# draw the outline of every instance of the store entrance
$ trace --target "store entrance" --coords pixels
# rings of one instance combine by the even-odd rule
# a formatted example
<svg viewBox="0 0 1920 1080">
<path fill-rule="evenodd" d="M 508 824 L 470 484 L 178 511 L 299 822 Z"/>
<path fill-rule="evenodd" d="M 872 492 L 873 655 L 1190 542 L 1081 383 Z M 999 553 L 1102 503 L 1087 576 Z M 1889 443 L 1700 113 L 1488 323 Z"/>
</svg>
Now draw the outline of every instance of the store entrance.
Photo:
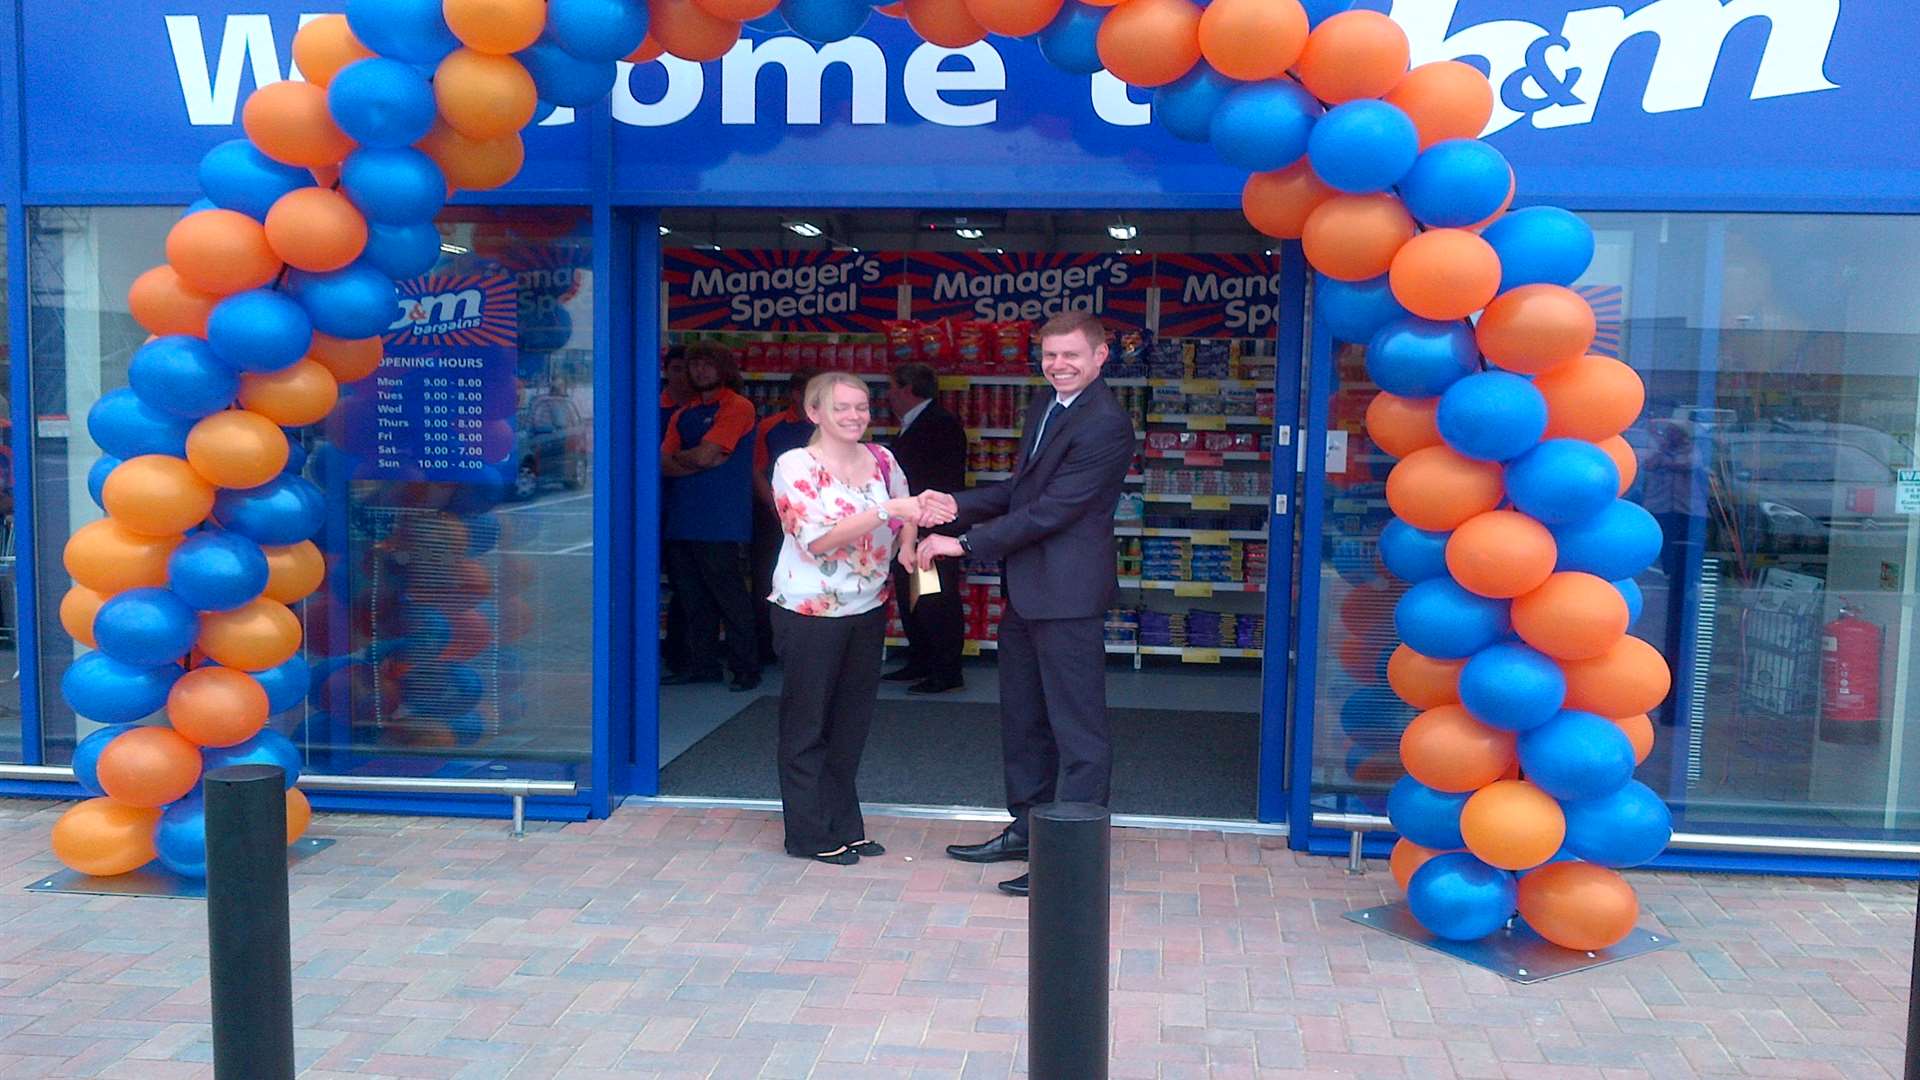
<svg viewBox="0 0 1920 1080">
<path fill-rule="evenodd" d="M 1115 755 L 1112 808 L 1119 813 L 1214 819 L 1256 819 L 1260 791 L 1278 792 L 1284 767 L 1261 747 L 1283 746 L 1284 709 L 1263 712 L 1268 657 L 1285 673 L 1291 518 L 1283 515 L 1294 478 L 1298 356 L 1275 362 L 1282 256 L 1234 212 L 1126 214 L 1080 212 L 928 213 L 908 211 L 701 210 L 664 213 L 660 241 L 659 289 L 663 349 L 709 342 L 726 350 L 726 380 L 753 405 L 754 425 L 731 449 L 731 484 L 745 484 L 804 433 L 779 419 L 805 372 L 848 371 L 870 386 L 874 440 L 886 445 L 901 431 L 894 372 L 911 363 L 932 367 L 938 403 L 965 427 L 964 460 L 946 463 L 972 487 L 1009 478 L 1031 396 L 1051 393 L 1035 364 L 1039 323 L 1065 309 L 1099 313 L 1114 338 L 1104 379 L 1132 416 L 1141 444 L 1115 511 L 1113 536 L 1122 589 L 1106 619 L 1107 693 Z M 725 602 L 685 545 L 662 565 L 662 673 L 658 707 L 661 795 L 777 799 L 776 749 L 783 670 L 762 639 L 751 650 L 729 649 L 711 636 Z M 953 689 L 884 681 L 858 780 L 865 803 L 994 808 L 1004 804 L 996 645 L 1004 604 L 997 565 L 969 562 L 960 567 L 962 682 Z M 765 510 L 725 547 L 700 548 L 766 617 L 767 557 L 779 544 L 774 515 Z M 888 604 L 884 670 L 923 669 L 929 657 L 913 657 L 897 605 Z M 668 361 L 660 406 L 664 432 L 687 394 Z M 665 520 L 666 546 L 702 530 Z M 760 664 L 757 676 L 737 670 L 744 654 Z M 643 447 L 642 467 L 657 468 L 658 455 Z"/>
</svg>

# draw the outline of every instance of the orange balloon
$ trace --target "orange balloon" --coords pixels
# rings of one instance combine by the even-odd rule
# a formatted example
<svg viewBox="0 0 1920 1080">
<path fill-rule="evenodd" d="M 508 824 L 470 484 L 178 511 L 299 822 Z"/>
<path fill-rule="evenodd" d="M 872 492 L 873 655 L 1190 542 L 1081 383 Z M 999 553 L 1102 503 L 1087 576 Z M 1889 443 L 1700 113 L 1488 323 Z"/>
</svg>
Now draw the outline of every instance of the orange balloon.
<svg viewBox="0 0 1920 1080">
<path fill-rule="evenodd" d="M 1387 670 L 1388 683 L 1398 697 L 1413 707 L 1424 710 L 1459 702 L 1458 678 L 1466 660 L 1438 660 L 1419 653 L 1404 644 L 1399 644 L 1389 659 Z"/>
<path fill-rule="evenodd" d="M 352 32 L 344 15 L 328 14 L 300 27 L 293 40 L 293 57 L 300 74 L 308 83 L 324 88 L 341 69 L 357 61 L 375 56 Z"/>
<path fill-rule="evenodd" d="M 1413 874 L 1430 859 L 1445 852 L 1420 846 L 1402 837 L 1398 839 L 1391 851 L 1389 861 L 1390 873 L 1403 892 L 1407 887 Z"/>
<path fill-rule="evenodd" d="M 285 604 L 297 603 L 317 590 L 324 581 L 326 570 L 325 561 L 316 545 L 309 540 L 292 545 L 262 547 L 268 561 L 270 576 L 264 595 Z"/>
<path fill-rule="evenodd" d="M 1392 624 L 1392 610 L 1401 590 L 1384 588 L 1355 588 L 1348 591 L 1338 604 L 1342 626 L 1353 633 L 1362 635 L 1388 631 Z M 1378 659 L 1377 652 L 1368 667 Z"/>
<path fill-rule="evenodd" d="M 53 827 L 50 840 L 52 853 L 63 865 L 82 874 L 98 877 L 110 877 L 130 872 L 157 858 L 152 834 L 161 814 L 160 809 L 136 807 L 107 798 L 95 798 L 78 803 L 64 812 Z"/>
<path fill-rule="evenodd" d="M 383 356 L 383 339 L 379 337 L 359 339 L 343 339 L 316 332 L 309 348 L 307 357 L 326 368 L 339 384 L 351 383 L 370 376 L 378 368 Z"/>
<path fill-rule="evenodd" d="M 1365 281 L 1388 272 L 1398 251 L 1417 234 L 1416 224 L 1399 199 L 1390 193 L 1362 195 L 1336 194 L 1312 210 L 1303 226 L 1301 238 L 1305 255 L 1316 270 L 1340 281 Z"/>
<path fill-rule="evenodd" d="M 167 581 L 167 562 L 172 552 L 183 540 L 182 535 L 155 536 L 139 533 L 109 517 L 91 522 L 74 531 L 64 550 L 64 566 L 76 583 L 108 597 L 129 589 L 164 586 Z"/>
<path fill-rule="evenodd" d="M 100 753 L 97 768 L 98 782 L 109 798 L 132 807 L 162 807 L 187 795 L 201 777 L 202 761 L 198 748 L 169 726 L 131 727 L 110 741 Z"/>
<path fill-rule="evenodd" d="M 1493 510 L 1465 521 L 1450 535 L 1444 554 L 1450 575 L 1465 589 L 1480 596 L 1507 599 L 1534 592 L 1552 577 L 1557 556 L 1557 545 L 1550 530 L 1534 518 L 1514 511 Z"/>
<path fill-rule="evenodd" d="M 155 454 L 130 458 L 113 469 L 103 485 L 102 500 L 108 515 L 132 531 L 156 537 L 177 536 L 203 522 L 212 510 L 215 492 L 186 461 L 171 456 Z"/>
<path fill-rule="evenodd" d="M 93 624 L 100 608 L 109 597 L 95 590 L 76 584 L 63 597 L 60 605 L 59 616 L 63 629 L 77 642 L 90 648 L 98 647 L 93 632 Z"/>
<path fill-rule="evenodd" d="M 624 58 L 627 62 L 635 64 L 644 64 L 657 59 L 666 53 L 664 48 L 655 41 L 650 33 L 634 51 Z"/>
<path fill-rule="evenodd" d="M 218 297 L 270 284 L 281 271 L 282 263 L 269 244 L 262 223 L 233 210 L 214 209 L 201 211 L 180 219 L 171 229 L 166 240 L 167 259 L 187 288 Z"/>
<path fill-rule="evenodd" d="M 648 0 L 650 19 L 649 35 L 669 53 L 682 59 L 703 62 L 719 59 L 738 41 L 741 29 L 740 22 L 713 17 L 691 0 Z"/>
<path fill-rule="evenodd" d="M 1596 318 L 1589 301 L 1572 290 L 1559 285 L 1538 284 L 1519 287 L 1499 296 L 1486 309 L 1478 323 L 1476 334 L 1480 349 L 1490 362 L 1507 370 L 1525 374 L 1540 374 L 1585 355 L 1597 334 Z"/>
<path fill-rule="evenodd" d="M 1390 287 L 1400 303 L 1415 315 L 1438 321 L 1459 320 L 1485 307 L 1497 294 L 1502 274 L 1500 258 L 1489 243 L 1472 231 L 1444 228 L 1425 231 L 1405 243 L 1393 257 L 1390 269 Z"/>
<path fill-rule="evenodd" d="M 963 0 L 904 0 L 905 17 L 911 27 L 927 42 L 946 48 L 962 48 L 984 39 L 988 32 L 974 18 Z"/>
<path fill-rule="evenodd" d="M 203 612 L 200 617 L 200 646 L 210 659 L 224 667 L 249 672 L 263 671 L 285 662 L 298 652 L 302 638 L 300 621 L 286 605 L 262 596 L 239 608 L 223 612 Z"/>
<path fill-rule="evenodd" d="M 1449 60 L 1429 63 L 1416 67 L 1385 95 L 1385 100 L 1403 110 L 1415 124 L 1422 150 L 1446 139 L 1477 139 L 1490 123 L 1494 104 L 1493 89 L 1487 77 L 1473 67 L 1460 61 Z"/>
<path fill-rule="evenodd" d="M 223 747 L 238 744 L 258 733 L 268 722 L 270 703 L 266 691 L 254 676 L 224 667 L 207 666 L 194 669 L 177 680 L 170 691 L 167 702 L 167 714 L 174 730 L 190 742 L 200 746 Z"/>
<path fill-rule="evenodd" d="M 529 71 L 515 58 L 463 48 L 450 53 L 437 67 L 432 83 L 440 114 L 447 124 L 469 138 L 482 142 L 518 132 L 533 120 L 538 104 L 537 90 Z"/>
<path fill-rule="evenodd" d="M 282 163 L 310 169 L 339 164 L 357 146 L 339 127 L 328 110 L 326 89 L 309 82 L 285 80 L 260 87 L 246 100 L 242 115 L 243 128 L 251 141 L 265 155 Z"/>
<path fill-rule="evenodd" d="M 1615 436 L 1596 443 L 1614 461 L 1620 476 L 1618 494 L 1624 496 L 1637 476 L 1637 457 L 1631 445 L 1622 436 Z"/>
<path fill-rule="evenodd" d="M 157 336 L 180 334 L 204 336 L 208 317 L 219 299 L 188 288 L 171 265 L 160 265 L 141 274 L 130 288 L 128 296 L 130 313 L 142 327 Z"/>
<path fill-rule="evenodd" d="M 1655 648 L 1644 640 L 1626 635 L 1597 657 L 1563 662 L 1562 667 L 1569 684 L 1565 708 L 1591 712 L 1606 717 L 1629 717 L 1639 713 L 1649 713 L 1664 700 L 1671 688 L 1671 673 L 1665 660 Z"/>
<path fill-rule="evenodd" d="M 1309 29 L 1307 15 L 1297 0 L 1214 0 L 1203 12 L 1198 32 L 1202 55 L 1215 70 L 1230 79 L 1249 81 L 1280 78 L 1293 66 L 1306 46 Z"/>
<path fill-rule="evenodd" d="M 1242 206 L 1245 217 L 1254 228 L 1267 236 L 1283 239 L 1300 239 L 1311 212 L 1338 193 L 1322 181 L 1305 160 L 1283 169 L 1251 174 L 1243 187 Z"/>
<path fill-rule="evenodd" d="M 1467 849 L 1487 864 L 1512 871 L 1527 870 L 1549 861 L 1559 850 L 1565 837 L 1565 817 L 1557 801 L 1532 783 L 1522 780 L 1497 780 L 1473 793 L 1462 808 L 1460 826 Z"/>
<path fill-rule="evenodd" d="M 310 828 L 312 819 L 312 809 L 309 799 L 297 788 L 291 788 L 286 791 L 286 808 L 287 842 L 290 846 L 299 840 Z"/>
<path fill-rule="evenodd" d="M 212 414 L 194 425 L 187 438 L 187 461 L 200 476 L 217 487 L 239 489 L 257 487 L 270 481 L 286 467 L 290 449 L 286 436 L 271 419 L 246 409 L 235 409 Z"/>
<path fill-rule="evenodd" d="M 1548 404 L 1547 438 L 1572 438 L 1598 442 L 1620 434 L 1637 419 L 1645 403 L 1645 387 L 1639 375 L 1623 362 L 1607 357 L 1588 355 L 1566 362 L 1540 375 L 1533 382 Z"/>
<path fill-rule="evenodd" d="M 1342 668 L 1356 680 L 1365 685 L 1377 685 L 1379 681 L 1378 661 L 1382 648 L 1379 642 L 1356 636 L 1347 636 L 1340 639 L 1337 649 L 1337 658 Z"/>
<path fill-rule="evenodd" d="M 1475 719 L 1459 704 L 1446 704 L 1424 711 L 1413 719 L 1402 734 L 1399 745 L 1401 759 L 1409 775 L 1434 790 L 1455 793 L 1474 791 L 1501 778 L 1515 761 L 1516 733 L 1494 728 Z"/>
<path fill-rule="evenodd" d="M 1401 460 L 1389 473 L 1386 488 L 1387 501 L 1393 512 L 1414 527 L 1430 531 L 1450 531 L 1474 516 L 1496 509 L 1505 493 L 1499 464 L 1468 459 L 1442 445 L 1418 450 Z"/>
<path fill-rule="evenodd" d="M 1130 85 L 1145 88 L 1161 86 L 1181 78 L 1197 64 L 1202 52 L 1198 33 L 1203 10 L 1188 0 L 1127 0 L 1101 20 L 1096 39 L 1098 56 L 1108 71 Z"/>
<path fill-rule="evenodd" d="M 308 271 L 325 272 L 344 268 L 360 256 L 368 239 L 368 225 L 362 214 L 346 196 L 335 190 L 321 187 L 308 187 L 289 192 L 274 203 L 265 220 L 266 237 L 275 255 L 289 265 Z"/>
<path fill-rule="evenodd" d="M 1653 749 L 1655 737 L 1650 717 L 1643 713 L 1624 718 L 1611 719 L 1627 736 L 1634 749 L 1636 764 L 1644 763 Z"/>
<path fill-rule="evenodd" d="M 507 55 L 527 48 L 538 40 L 545 27 L 547 6 L 544 0 L 443 0 L 442 15 L 453 34 L 467 47 L 488 54 Z"/>
<path fill-rule="evenodd" d="M 1366 431 L 1369 438 L 1383 451 L 1395 457 L 1403 458 L 1420 449 L 1441 445 L 1443 441 L 1437 429 L 1437 398 L 1407 398 L 1382 391 L 1374 396 L 1366 410 Z"/>
<path fill-rule="evenodd" d="M 1625 635 L 1630 620 L 1626 602 L 1619 590 L 1603 578 L 1580 572 L 1553 573 L 1536 589 L 1514 599 L 1511 608 L 1512 629 L 1531 647 L 1559 660 L 1587 659 L 1603 654 Z"/>
<path fill-rule="evenodd" d="M 1636 891 L 1616 870 L 1581 861 L 1564 861 L 1541 867 L 1518 881 L 1517 908 L 1529 927 L 1554 944 L 1577 951 L 1599 951 L 1620 943 L 1632 933 L 1639 912 Z"/>
<path fill-rule="evenodd" d="M 778 7 L 778 0 L 694 0 L 700 8 L 717 19 L 742 23 L 766 16 Z"/>
<path fill-rule="evenodd" d="M 1326 19 L 1311 32 L 1294 68 L 1299 81 L 1317 98 L 1329 104 L 1386 96 L 1407 75 L 1411 46 L 1402 28 L 1385 15 L 1369 11 L 1346 11 Z"/>
<path fill-rule="evenodd" d="M 318 422 L 331 412 L 338 397 L 338 384 L 331 372 L 323 365 L 313 359 L 305 359 L 277 372 L 247 374 L 242 376 L 238 402 L 246 409 L 259 414 L 281 427 L 301 427 Z"/>
<path fill-rule="evenodd" d="M 1062 0 L 964 0 L 967 11 L 977 24 L 991 33 L 1012 37 L 1025 37 L 1037 33 L 1053 21 L 1064 5 Z"/>
<path fill-rule="evenodd" d="M 441 121 L 436 121 L 430 132 L 414 145 L 438 164 L 451 188 L 474 190 L 489 190 L 503 185 L 516 176 L 524 162 L 524 143 L 516 132 L 491 140 L 479 141 L 468 138 Z"/>
</svg>

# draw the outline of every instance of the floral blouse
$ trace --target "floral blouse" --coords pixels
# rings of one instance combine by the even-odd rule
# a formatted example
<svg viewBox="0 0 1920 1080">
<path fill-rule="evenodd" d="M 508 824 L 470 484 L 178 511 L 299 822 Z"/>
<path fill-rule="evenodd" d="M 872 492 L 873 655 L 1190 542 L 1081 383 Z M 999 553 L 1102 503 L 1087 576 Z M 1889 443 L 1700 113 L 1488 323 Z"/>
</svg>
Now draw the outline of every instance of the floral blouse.
<svg viewBox="0 0 1920 1080">
<path fill-rule="evenodd" d="M 876 447 L 876 473 L 863 488 L 851 487 L 836 479 L 806 446 L 784 452 L 775 463 L 771 482 L 776 508 L 784 534 L 769 601 L 800 615 L 838 617 L 863 614 L 882 606 L 892 594 L 892 564 L 901 523 L 897 521 L 879 527 L 823 555 L 814 555 L 808 547 L 845 518 L 877 506 L 891 497 L 905 497 L 910 494 L 903 470 L 887 449 Z"/>
</svg>

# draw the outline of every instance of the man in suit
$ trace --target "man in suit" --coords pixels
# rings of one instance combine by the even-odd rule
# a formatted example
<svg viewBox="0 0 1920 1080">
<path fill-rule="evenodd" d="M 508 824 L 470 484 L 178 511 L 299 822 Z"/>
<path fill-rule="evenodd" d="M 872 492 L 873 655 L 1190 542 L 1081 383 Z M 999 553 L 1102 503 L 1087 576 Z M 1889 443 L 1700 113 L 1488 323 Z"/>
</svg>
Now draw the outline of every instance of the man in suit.
<svg viewBox="0 0 1920 1080">
<path fill-rule="evenodd" d="M 888 394 L 889 402 L 902 427 L 891 446 L 914 496 L 930 489 L 941 492 L 957 491 L 965 486 L 967 434 L 960 420 L 935 400 L 939 384 L 934 370 L 926 364 L 908 363 L 894 368 Z M 961 666 L 965 628 L 959 588 L 961 580 L 959 562 L 949 559 L 938 563 L 940 590 L 910 602 L 907 569 L 895 563 L 895 597 L 910 646 L 911 658 L 905 666 L 884 676 L 887 681 L 910 681 L 909 694 L 935 694 L 962 688 Z"/>
<path fill-rule="evenodd" d="M 1007 607 L 999 629 L 1003 754 L 1011 826 L 986 843 L 948 847 L 950 856 L 971 863 L 1026 859 L 1029 814 L 1034 807 L 1053 802 L 1108 803 L 1112 754 L 1105 699 L 1104 616 L 1118 591 L 1111 518 L 1137 444 L 1131 418 L 1099 376 L 1109 354 L 1106 328 L 1095 315 L 1071 312 L 1051 319 L 1039 332 L 1042 371 L 1054 392 L 1037 395 L 1028 410 L 1019 455 L 1011 479 L 950 497 L 931 491 L 922 500 L 950 500 L 959 536 L 934 536 L 921 541 L 920 563 L 966 555 L 1002 563 Z M 1013 895 L 1027 895 L 1027 874 L 999 885 Z"/>
</svg>

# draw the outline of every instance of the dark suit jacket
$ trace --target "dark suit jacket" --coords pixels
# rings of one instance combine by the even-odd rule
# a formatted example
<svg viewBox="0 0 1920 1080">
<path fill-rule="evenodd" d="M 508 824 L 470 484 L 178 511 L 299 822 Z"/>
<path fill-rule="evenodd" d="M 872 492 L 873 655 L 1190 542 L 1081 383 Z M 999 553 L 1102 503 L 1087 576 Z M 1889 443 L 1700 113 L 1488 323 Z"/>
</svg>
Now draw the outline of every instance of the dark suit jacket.
<svg viewBox="0 0 1920 1080">
<path fill-rule="evenodd" d="M 1023 440 L 1011 479 L 958 494 L 959 520 L 976 557 L 1004 562 L 1003 581 L 1009 605 L 1024 619 L 1059 619 L 1104 615 L 1118 591 L 1113 544 L 1113 513 L 1137 445 L 1130 416 L 1102 380 L 1096 379 L 1046 431 L 1038 459 L 1030 460 L 1032 440 L 1055 397 L 1052 392 L 1037 394 L 1026 415 Z"/>
<path fill-rule="evenodd" d="M 934 401 L 929 401 L 913 423 L 893 440 L 891 447 L 895 457 L 903 469 L 912 495 L 928 489 L 949 493 L 958 492 L 965 487 L 968 441 L 965 428 L 957 417 Z"/>
</svg>

